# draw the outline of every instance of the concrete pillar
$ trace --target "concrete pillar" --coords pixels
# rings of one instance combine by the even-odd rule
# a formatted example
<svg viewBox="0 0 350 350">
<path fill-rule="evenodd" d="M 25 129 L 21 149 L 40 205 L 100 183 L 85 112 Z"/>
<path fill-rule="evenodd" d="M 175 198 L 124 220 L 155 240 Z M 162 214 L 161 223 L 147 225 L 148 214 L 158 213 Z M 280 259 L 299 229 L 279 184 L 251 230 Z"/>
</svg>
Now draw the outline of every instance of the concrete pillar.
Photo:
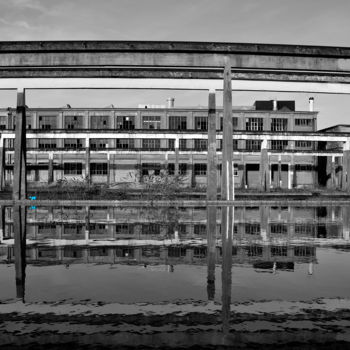
<svg viewBox="0 0 350 350">
<path fill-rule="evenodd" d="M 25 93 L 25 89 L 22 90 L 18 90 L 17 95 L 16 123 L 15 140 L 14 168 L 13 198 L 15 200 L 20 200 L 26 198 L 26 136 L 26 126 Z"/>
<path fill-rule="evenodd" d="M 222 158 L 221 190 L 221 200 L 233 200 L 234 198 L 233 166 L 233 160 L 232 119 L 232 97 L 231 66 L 227 61 L 224 70 L 223 109 L 224 107 L 223 127 Z"/>
<path fill-rule="evenodd" d="M 49 184 L 53 183 L 54 179 L 54 175 L 53 162 L 53 156 L 54 156 L 53 152 L 49 152 L 48 167 L 48 182 Z"/>
<path fill-rule="evenodd" d="M 269 159 L 267 145 L 267 141 L 265 138 L 261 143 L 261 150 L 260 171 L 260 182 L 261 190 L 268 192 L 270 191 L 270 178 L 269 163 Z"/>
<path fill-rule="evenodd" d="M 208 107 L 208 141 L 207 176 L 207 200 L 217 200 L 217 168 L 216 145 L 216 109 L 215 92 L 209 92 Z"/>
</svg>

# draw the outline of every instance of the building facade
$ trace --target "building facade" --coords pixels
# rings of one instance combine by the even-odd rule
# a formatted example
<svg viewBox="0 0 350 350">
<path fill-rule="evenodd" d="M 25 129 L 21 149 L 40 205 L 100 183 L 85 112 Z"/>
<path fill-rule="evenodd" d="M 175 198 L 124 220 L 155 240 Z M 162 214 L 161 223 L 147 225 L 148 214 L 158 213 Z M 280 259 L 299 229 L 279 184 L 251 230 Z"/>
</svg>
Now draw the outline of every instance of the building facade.
<svg viewBox="0 0 350 350">
<path fill-rule="evenodd" d="M 92 108 L 86 109 L 70 108 L 69 104 L 66 108 L 27 109 L 26 116 L 27 140 L 27 179 L 30 184 L 54 183 L 61 180 L 79 180 L 87 179 L 92 183 L 105 184 L 111 187 L 123 184 L 142 184 L 144 176 L 180 175 L 184 184 L 190 187 L 207 186 L 208 110 L 205 108 L 176 108 L 172 103 L 166 107 L 150 108 L 146 105 L 141 108 Z M 318 143 L 299 136 L 305 133 L 315 133 L 317 129 L 317 114 L 311 107 L 309 111 L 296 111 L 294 101 L 256 101 L 252 107 L 233 108 L 233 130 L 234 180 L 236 188 L 262 188 L 262 170 L 268 162 L 268 179 L 264 180 L 268 188 L 311 188 L 317 186 L 317 157 L 312 153 L 318 149 Z M 4 184 L 11 185 L 13 180 L 15 110 L 3 109 L 0 113 L 0 123 L 3 159 L 1 170 Z M 218 178 L 218 187 L 220 186 L 223 110 L 218 108 L 216 112 Z M 263 159 L 261 155 L 263 148 L 268 150 L 268 159 Z M 281 139 L 282 135 L 288 135 L 288 139 Z M 299 139 L 293 140 L 293 135 L 298 135 Z M 270 138 L 263 140 L 264 134 Z M 280 137 L 274 139 L 274 134 Z"/>
</svg>

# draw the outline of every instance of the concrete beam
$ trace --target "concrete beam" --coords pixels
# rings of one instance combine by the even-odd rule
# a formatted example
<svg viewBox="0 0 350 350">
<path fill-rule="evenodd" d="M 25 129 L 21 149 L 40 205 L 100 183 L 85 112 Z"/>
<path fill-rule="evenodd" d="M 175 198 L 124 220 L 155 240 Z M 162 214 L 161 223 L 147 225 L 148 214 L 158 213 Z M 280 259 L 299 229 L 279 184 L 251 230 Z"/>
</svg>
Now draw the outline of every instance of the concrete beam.
<svg viewBox="0 0 350 350">
<path fill-rule="evenodd" d="M 20 87 L 27 89 L 130 89 L 193 90 L 213 90 L 222 91 L 222 79 L 192 79 L 180 78 L 174 79 L 170 76 L 169 79 L 161 78 L 144 78 L 140 79 L 136 78 L 132 79 L 122 78 L 55 78 L 0 78 L 0 90 L 15 90 Z M 287 92 L 314 93 L 341 94 L 350 94 L 350 85 L 347 80 L 337 79 L 335 78 L 331 81 L 324 78 L 321 82 L 309 81 L 306 76 L 297 78 L 293 77 L 288 82 L 271 75 L 261 75 L 260 80 L 251 78 L 250 80 L 236 79 L 231 91 L 264 91 Z"/>
</svg>

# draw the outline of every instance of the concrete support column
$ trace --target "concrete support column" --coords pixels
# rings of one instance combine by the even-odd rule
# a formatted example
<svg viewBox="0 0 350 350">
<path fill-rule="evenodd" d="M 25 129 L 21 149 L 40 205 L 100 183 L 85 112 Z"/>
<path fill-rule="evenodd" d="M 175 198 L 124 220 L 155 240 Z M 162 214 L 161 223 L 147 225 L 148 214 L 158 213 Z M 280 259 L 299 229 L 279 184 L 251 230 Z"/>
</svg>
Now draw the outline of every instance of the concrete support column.
<svg viewBox="0 0 350 350">
<path fill-rule="evenodd" d="M 208 108 L 208 138 L 207 173 L 207 200 L 217 200 L 217 168 L 216 145 L 216 110 L 215 91 L 209 91 Z"/>
<path fill-rule="evenodd" d="M 49 184 L 53 183 L 54 179 L 53 161 L 53 156 L 54 156 L 53 152 L 49 152 L 48 157 L 49 155 L 48 164 L 48 182 Z"/>
<path fill-rule="evenodd" d="M 177 176 L 179 175 L 179 138 L 180 137 L 176 136 L 175 141 L 175 156 L 174 175 Z"/>
<path fill-rule="evenodd" d="M 270 184 L 269 163 L 269 159 L 267 145 L 267 141 L 265 138 L 261 143 L 261 150 L 260 171 L 260 184 L 261 190 L 268 192 L 270 191 Z"/>
<path fill-rule="evenodd" d="M 222 163 L 221 186 L 221 200 L 233 200 L 234 198 L 233 164 L 233 160 L 232 119 L 232 93 L 231 70 L 231 66 L 229 62 L 226 62 L 224 70 L 223 106 L 224 110 L 223 123 L 223 131 L 222 154 Z"/>
<path fill-rule="evenodd" d="M 27 185 L 26 176 L 26 123 L 25 90 L 18 90 L 17 95 L 16 123 L 15 140 L 14 168 L 13 196 L 13 200 L 20 200 L 26 198 L 26 190 Z"/>
<path fill-rule="evenodd" d="M 87 136 L 85 142 L 86 151 L 85 158 L 85 177 L 90 185 L 91 182 L 90 169 L 90 140 Z"/>
</svg>

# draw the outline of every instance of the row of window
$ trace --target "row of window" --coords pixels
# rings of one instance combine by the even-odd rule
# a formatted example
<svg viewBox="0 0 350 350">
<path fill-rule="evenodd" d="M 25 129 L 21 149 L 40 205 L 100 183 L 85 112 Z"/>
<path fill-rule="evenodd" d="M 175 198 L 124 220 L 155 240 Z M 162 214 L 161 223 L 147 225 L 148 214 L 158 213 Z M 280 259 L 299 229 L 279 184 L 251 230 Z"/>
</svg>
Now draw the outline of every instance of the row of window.
<svg viewBox="0 0 350 350">
<path fill-rule="evenodd" d="M 116 139 L 115 147 L 118 149 L 135 149 L 135 139 Z M 142 139 L 142 148 L 147 149 L 161 149 L 161 139 Z M 40 149 L 53 149 L 57 148 L 57 139 L 40 139 L 38 147 Z M 83 147 L 83 140 L 77 139 L 64 139 L 64 147 L 67 148 L 78 149 Z M 93 150 L 102 149 L 106 149 L 108 144 L 108 140 L 101 139 L 99 140 L 91 140 L 90 147 Z M 270 144 L 272 150 L 285 150 L 288 146 L 288 141 L 282 140 L 272 140 Z M 261 140 L 245 140 L 245 149 L 260 151 L 261 147 Z M 194 150 L 205 151 L 208 149 L 208 141 L 205 139 L 194 139 Z M 312 149 L 312 141 L 295 141 L 295 147 L 302 149 Z M 179 150 L 187 150 L 187 139 L 179 139 Z M 168 139 L 168 149 L 175 149 L 175 139 Z M 233 150 L 238 150 L 238 140 L 233 140 Z M 217 149 L 222 149 L 222 140 L 218 140 L 219 142 Z"/>
<path fill-rule="evenodd" d="M 113 248 L 101 247 L 89 247 L 88 251 L 90 257 L 109 256 L 110 251 L 115 250 L 115 257 L 134 258 L 134 249 L 140 249 L 142 258 L 160 257 L 161 247 L 153 247 L 147 246 L 142 248 L 124 247 Z M 288 257 L 288 251 L 296 257 L 308 257 L 315 256 L 316 252 L 315 247 L 299 246 L 292 247 L 284 246 L 270 246 L 269 250 L 271 257 Z M 83 248 L 69 246 L 64 248 L 63 255 L 64 257 L 77 258 L 83 258 Z M 249 257 L 257 256 L 262 257 L 264 250 L 262 246 L 256 245 L 242 247 L 242 251 Z M 178 258 L 185 257 L 188 248 L 184 247 L 176 246 L 167 248 L 169 258 Z M 38 258 L 57 258 L 58 252 L 55 248 L 39 247 L 38 250 Z M 193 257 L 203 259 L 207 257 L 207 247 L 192 247 Z M 232 256 L 238 256 L 238 250 L 236 246 L 232 246 Z M 272 261 L 271 266 L 265 264 L 264 268 L 268 267 L 272 268 Z M 220 255 L 222 255 L 222 249 L 220 249 Z M 277 267 L 281 263 L 277 261 Z"/>
<path fill-rule="evenodd" d="M 66 129 L 82 129 L 86 128 L 85 123 L 85 116 L 79 115 L 74 116 L 65 116 L 62 127 Z M 161 129 L 161 116 L 152 115 L 142 116 L 141 123 L 141 129 Z M 188 130 L 188 121 L 186 116 L 169 116 L 169 130 Z M 116 122 L 115 129 L 131 130 L 135 128 L 135 116 L 116 116 Z M 59 128 L 58 123 L 58 118 L 55 116 L 39 116 L 38 129 L 42 129 L 46 130 Z M 109 123 L 109 116 L 90 116 L 90 129 L 107 129 L 111 127 Z M 246 118 L 245 130 L 250 131 L 262 131 L 264 118 L 256 117 Z M 288 131 L 288 118 L 271 118 L 271 131 Z M 208 130 L 208 120 L 207 116 L 196 116 L 194 119 L 194 130 Z M 310 127 L 313 125 L 313 119 L 301 118 L 294 119 L 295 126 Z M 27 116 L 27 128 L 32 130 L 32 125 L 31 116 Z M 238 124 L 238 117 L 233 117 L 232 122 L 233 128 L 237 128 Z M 6 121 L 2 120 L 0 127 L 6 129 Z M 223 130 L 223 119 L 221 116 L 220 121 L 220 130 Z"/>
</svg>

